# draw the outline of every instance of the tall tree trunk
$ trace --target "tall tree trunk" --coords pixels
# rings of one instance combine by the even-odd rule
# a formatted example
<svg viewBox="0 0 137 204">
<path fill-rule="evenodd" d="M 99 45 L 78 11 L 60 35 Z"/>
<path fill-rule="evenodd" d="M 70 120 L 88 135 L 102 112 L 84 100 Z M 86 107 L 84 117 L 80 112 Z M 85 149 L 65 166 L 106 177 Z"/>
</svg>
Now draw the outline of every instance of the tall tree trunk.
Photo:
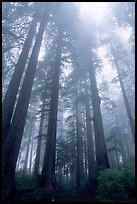
<svg viewBox="0 0 137 204">
<path fill-rule="evenodd" d="M 47 135 L 46 146 L 45 151 L 43 164 L 42 169 L 42 175 L 41 186 L 46 187 L 51 185 L 52 184 L 52 180 L 54 175 L 55 163 L 56 145 L 56 139 L 57 121 L 57 114 L 58 106 L 59 88 L 59 80 L 60 74 L 61 56 L 61 49 L 62 35 L 60 32 L 59 35 L 57 39 L 56 58 L 55 58 L 53 78 L 52 83 L 52 90 L 51 94 L 50 107 L 48 125 Z"/>
<path fill-rule="evenodd" d="M 80 120 L 78 104 L 78 95 L 77 84 L 76 86 L 76 117 L 77 133 L 77 167 L 76 180 L 76 184 L 78 188 L 81 186 L 81 182 L 83 178 L 84 174 L 83 156 L 83 146 L 82 135 L 82 131 L 80 127 Z"/>
<path fill-rule="evenodd" d="M 95 74 L 95 70 L 93 66 L 89 68 L 90 86 L 92 94 L 92 99 L 93 115 L 93 119 L 95 134 L 95 141 L 96 157 L 96 161 L 98 165 L 103 167 L 105 168 L 109 168 L 109 164 L 108 159 L 106 147 L 104 134 L 102 118 L 101 114 L 100 105 L 101 100 L 98 94 L 97 86 L 96 81 Z"/>
<path fill-rule="evenodd" d="M 12 124 L 10 125 L 10 129 L 5 142 L 4 144 L 3 153 L 3 184 L 5 189 L 8 188 L 14 184 L 11 183 L 15 183 L 15 169 L 18 155 L 22 138 L 28 107 L 34 78 L 37 65 L 38 56 L 41 44 L 45 26 L 46 22 L 46 18 L 45 14 L 44 14 L 41 22 L 33 50 L 30 59 L 29 63 L 24 79 L 22 87 L 15 111 L 12 121 Z"/>
<path fill-rule="evenodd" d="M 87 171 L 88 167 L 87 158 L 87 142 L 86 135 L 86 131 L 84 131 L 84 153 L 85 157 L 84 162 L 85 163 L 84 168 L 85 174 L 87 178 L 87 173 L 88 175 Z M 86 129 L 85 126 L 84 129 Z M 86 125 L 85 123 L 84 126 Z"/>
<path fill-rule="evenodd" d="M 124 144 L 126 140 L 126 137 L 124 137 L 124 138 L 120 140 L 120 148 L 122 156 L 123 164 L 124 168 L 126 168 L 127 170 L 128 165 L 127 164 L 126 153 L 125 144 Z M 123 133 L 120 131 L 118 119 L 116 112 L 116 110 L 115 106 L 112 106 L 112 109 L 114 114 L 116 127 L 117 127 L 118 135 L 123 135 L 124 133 L 123 131 Z M 121 119 L 121 123 L 122 125 L 122 121 Z M 124 125 L 121 126 L 124 127 Z"/>
<path fill-rule="evenodd" d="M 34 167 L 34 175 L 37 177 L 39 169 L 40 158 L 41 146 L 42 135 L 43 127 L 45 112 L 45 104 L 47 89 L 47 84 L 45 80 L 44 90 L 43 88 L 44 93 L 42 93 L 43 95 L 42 94 L 43 102 L 41 112 L 41 116 L 39 130 L 37 145 L 36 155 Z M 37 184 L 37 181 L 36 182 Z"/>
<path fill-rule="evenodd" d="M 45 106 L 43 102 L 41 113 L 41 116 L 39 130 L 38 139 L 37 146 L 36 155 L 34 167 L 34 175 L 37 176 L 38 174 L 39 167 L 40 157 L 41 147 L 42 133 L 44 120 L 44 116 Z"/>
<path fill-rule="evenodd" d="M 29 152 L 31 140 L 33 127 L 33 123 L 32 123 L 29 131 L 28 138 L 27 146 L 25 158 L 23 171 L 25 174 L 27 170 L 28 159 L 29 157 Z"/>
<path fill-rule="evenodd" d="M 86 95 L 85 99 L 86 115 L 86 121 L 87 137 L 87 142 L 88 158 L 88 168 L 89 180 L 94 179 L 95 175 L 95 166 L 94 151 L 94 145 L 93 140 L 92 129 L 91 118 L 90 111 L 91 113 L 90 108 L 90 107 L 88 95 Z"/>
<path fill-rule="evenodd" d="M 120 172 L 120 167 L 119 160 L 117 147 L 116 142 L 116 134 L 117 134 L 114 128 L 113 133 L 114 138 L 113 142 L 115 149 L 115 154 L 117 163 L 117 167 Z"/>
<path fill-rule="evenodd" d="M 135 140 L 135 127 L 133 118 L 131 112 L 128 100 L 124 86 L 121 75 L 118 63 L 116 56 L 115 51 L 113 47 L 111 41 L 110 43 L 112 52 L 114 59 L 114 60 L 116 67 L 117 71 L 120 84 L 124 100 L 127 113 L 127 114 L 129 121 L 133 137 L 134 142 Z"/>
<path fill-rule="evenodd" d="M 31 144 L 30 153 L 29 167 L 29 171 L 31 174 L 32 164 L 33 153 L 33 149 L 34 135 L 34 131 L 32 134 Z"/>
<path fill-rule="evenodd" d="M 18 90 L 25 66 L 28 56 L 31 46 L 34 35 L 36 31 L 37 22 L 35 18 L 34 19 L 31 24 L 30 28 L 21 53 L 17 63 L 15 67 L 15 70 L 9 85 L 3 101 L 2 108 L 2 139 L 3 145 L 7 136 L 10 126 L 10 124 L 13 112 L 16 99 Z"/>
</svg>

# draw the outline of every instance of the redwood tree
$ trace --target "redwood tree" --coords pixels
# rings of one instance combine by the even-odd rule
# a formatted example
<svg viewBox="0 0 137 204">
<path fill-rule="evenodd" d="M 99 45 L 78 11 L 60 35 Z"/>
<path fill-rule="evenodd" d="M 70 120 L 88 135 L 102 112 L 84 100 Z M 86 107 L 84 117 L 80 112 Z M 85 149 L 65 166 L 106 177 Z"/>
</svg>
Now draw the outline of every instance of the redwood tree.
<svg viewBox="0 0 137 204">
<path fill-rule="evenodd" d="M 114 59 L 114 60 L 116 67 L 117 71 L 120 84 L 124 100 L 127 113 L 128 119 L 129 119 L 129 123 L 131 128 L 133 139 L 135 142 L 135 127 L 133 118 L 131 112 L 128 100 L 124 86 L 121 75 L 119 66 L 116 56 L 115 50 L 113 46 L 112 45 L 111 41 L 110 40 L 111 49 Z"/>
<path fill-rule="evenodd" d="M 89 98 L 88 94 L 87 94 L 83 96 L 83 98 L 86 110 L 86 125 L 87 141 L 87 148 L 88 164 L 88 172 L 89 180 L 94 179 L 95 175 L 95 165 L 94 150 L 93 136 L 92 123 L 91 124 L 92 120 L 91 116 L 90 111 L 91 113 L 90 108 Z"/>
<path fill-rule="evenodd" d="M 37 18 L 35 16 L 31 23 L 30 28 L 21 53 L 17 63 L 11 80 L 4 98 L 2 106 L 2 141 L 4 142 L 7 136 L 10 126 L 10 124 L 14 108 L 17 95 L 19 87 L 21 80 L 25 67 L 26 62 L 29 54 L 33 38 L 36 31 L 37 22 Z"/>
<path fill-rule="evenodd" d="M 42 176 L 41 185 L 45 187 L 50 186 L 52 182 L 53 177 L 55 168 L 55 162 L 56 144 L 56 138 L 57 120 L 58 101 L 59 93 L 59 79 L 60 75 L 61 57 L 61 50 L 62 44 L 61 46 L 62 36 L 62 30 L 60 30 L 59 34 L 58 32 L 57 42 L 56 55 L 54 63 L 54 68 L 53 75 L 51 93 L 50 108 L 49 115 L 48 126 L 46 142 L 46 147 L 45 152 L 43 165 L 42 170 Z"/>
<path fill-rule="evenodd" d="M 95 140 L 96 156 L 96 160 L 98 165 L 103 167 L 105 168 L 109 168 L 108 156 L 107 155 L 106 147 L 104 134 L 103 125 L 101 113 L 100 106 L 101 100 L 98 94 L 98 92 L 95 75 L 95 69 L 93 65 L 91 66 L 89 66 L 89 70 L 90 84 L 92 95 L 92 99 L 93 115 L 93 119 L 95 134 Z"/>
<path fill-rule="evenodd" d="M 46 22 L 47 22 L 47 18 L 48 12 L 44 11 L 37 36 L 30 59 L 26 73 L 24 79 L 22 87 L 13 117 L 9 132 L 5 141 L 3 149 L 3 178 L 3 187 L 5 190 L 12 187 L 15 187 L 15 172 L 16 164 L 20 147 L 24 128 L 30 98 L 31 94 L 32 87 L 36 69 L 37 66 L 38 56 L 41 44 L 44 31 Z"/>
</svg>

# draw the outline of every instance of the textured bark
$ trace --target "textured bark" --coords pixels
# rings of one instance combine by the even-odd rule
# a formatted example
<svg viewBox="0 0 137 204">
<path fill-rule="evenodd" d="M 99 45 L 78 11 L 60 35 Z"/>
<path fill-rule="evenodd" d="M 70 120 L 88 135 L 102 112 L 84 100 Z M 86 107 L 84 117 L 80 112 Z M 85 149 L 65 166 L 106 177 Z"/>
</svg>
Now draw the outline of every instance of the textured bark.
<svg viewBox="0 0 137 204">
<path fill-rule="evenodd" d="M 111 43 L 111 48 L 114 59 L 114 60 L 116 67 L 117 71 L 120 84 L 124 100 L 127 113 L 128 119 L 129 119 L 129 123 L 131 128 L 133 139 L 135 142 L 135 127 L 133 118 L 131 112 L 128 100 L 124 86 L 120 72 L 119 66 L 118 63 L 116 56 L 115 51 Z"/>
<path fill-rule="evenodd" d="M 60 32 L 57 41 L 56 56 L 54 66 L 54 70 L 52 84 L 52 91 L 50 103 L 50 107 L 48 125 L 47 138 L 46 143 L 46 147 L 44 156 L 44 160 L 42 170 L 42 175 L 41 186 L 46 187 L 51 185 L 52 184 L 52 180 L 55 172 L 54 173 L 55 167 L 55 163 L 56 145 L 56 138 L 57 120 L 58 101 L 59 93 L 59 78 L 60 74 L 61 56 L 61 46 L 62 36 Z"/>
<path fill-rule="evenodd" d="M 90 108 L 89 99 L 87 95 L 86 95 L 85 99 L 86 115 L 86 121 L 87 137 L 87 142 L 88 158 L 88 168 L 89 180 L 94 179 L 95 173 L 95 166 L 94 151 L 93 137 L 92 132 L 92 126 L 91 121 Z"/>
<path fill-rule="evenodd" d="M 45 26 L 46 22 L 46 18 L 44 15 L 43 18 L 41 22 L 37 36 L 30 59 L 29 63 L 24 79 L 22 87 L 17 104 L 14 115 L 12 120 L 12 124 L 10 125 L 10 129 L 5 142 L 4 144 L 3 153 L 3 183 L 5 188 L 10 187 L 15 179 L 15 169 L 18 155 L 21 143 L 24 128 L 25 124 L 28 107 L 31 94 L 32 87 L 36 69 L 37 65 L 38 56 L 41 44 Z M 12 183 L 11 181 L 12 178 Z"/>
<path fill-rule="evenodd" d="M 31 46 L 34 35 L 36 31 L 36 27 L 37 23 L 36 19 L 34 19 L 31 24 L 30 28 L 21 53 L 17 63 L 15 67 L 15 70 L 9 85 L 3 101 L 2 108 L 2 136 L 3 144 L 7 136 L 10 126 L 10 124 L 14 108 L 17 95 L 20 83 L 25 67 L 25 66 L 28 56 Z"/>
<path fill-rule="evenodd" d="M 101 113 L 100 106 L 101 99 L 100 98 L 98 95 L 97 84 L 96 85 L 95 72 L 93 65 L 92 67 L 89 67 L 90 86 L 91 87 L 92 97 L 93 116 L 93 120 L 95 133 L 95 141 L 96 157 L 96 161 L 98 165 L 103 167 L 105 168 L 109 168 L 109 164 L 108 159 L 106 147 L 104 135 L 103 125 Z"/>
</svg>

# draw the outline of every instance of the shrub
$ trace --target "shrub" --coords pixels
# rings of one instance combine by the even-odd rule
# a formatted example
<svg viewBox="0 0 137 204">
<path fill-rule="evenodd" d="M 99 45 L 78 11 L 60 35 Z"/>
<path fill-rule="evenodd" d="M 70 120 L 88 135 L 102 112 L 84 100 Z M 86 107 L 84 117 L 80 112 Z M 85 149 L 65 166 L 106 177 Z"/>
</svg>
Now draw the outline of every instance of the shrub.
<svg viewBox="0 0 137 204">
<path fill-rule="evenodd" d="M 127 172 L 121 172 L 109 169 L 106 169 L 101 172 L 100 173 L 97 179 L 98 179 L 98 181 L 97 194 L 104 199 L 110 200 L 113 201 L 130 201 L 134 200 L 135 185 L 133 176 Z"/>
<path fill-rule="evenodd" d="M 124 186 L 125 190 L 127 193 L 129 198 L 131 199 L 135 197 L 135 179 L 133 175 L 132 174 L 125 171 L 124 173 L 123 171 L 122 178 L 122 182 Z"/>
</svg>

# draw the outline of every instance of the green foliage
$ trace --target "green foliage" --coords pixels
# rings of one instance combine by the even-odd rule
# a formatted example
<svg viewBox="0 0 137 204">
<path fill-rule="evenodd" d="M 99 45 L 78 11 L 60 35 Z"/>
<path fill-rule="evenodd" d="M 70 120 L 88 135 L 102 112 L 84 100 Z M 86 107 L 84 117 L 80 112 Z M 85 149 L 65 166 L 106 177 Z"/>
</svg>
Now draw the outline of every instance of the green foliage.
<svg viewBox="0 0 137 204">
<path fill-rule="evenodd" d="M 100 173 L 97 179 L 98 179 L 98 182 L 97 193 L 102 199 L 106 199 L 113 202 L 118 201 L 134 201 L 135 193 L 135 179 L 130 173 L 122 171 L 121 172 L 114 170 L 108 169 L 106 169 L 101 172 Z"/>
<path fill-rule="evenodd" d="M 129 198 L 131 198 L 131 199 L 135 197 L 135 179 L 133 175 L 132 177 L 132 174 L 125 171 L 124 173 L 123 171 L 122 178 L 122 182 L 124 186 L 125 190 L 127 193 Z"/>
<path fill-rule="evenodd" d="M 16 182 L 17 188 L 31 188 L 35 187 L 35 180 L 33 174 L 29 173 L 24 174 L 22 171 L 20 171 L 16 173 Z"/>
</svg>

